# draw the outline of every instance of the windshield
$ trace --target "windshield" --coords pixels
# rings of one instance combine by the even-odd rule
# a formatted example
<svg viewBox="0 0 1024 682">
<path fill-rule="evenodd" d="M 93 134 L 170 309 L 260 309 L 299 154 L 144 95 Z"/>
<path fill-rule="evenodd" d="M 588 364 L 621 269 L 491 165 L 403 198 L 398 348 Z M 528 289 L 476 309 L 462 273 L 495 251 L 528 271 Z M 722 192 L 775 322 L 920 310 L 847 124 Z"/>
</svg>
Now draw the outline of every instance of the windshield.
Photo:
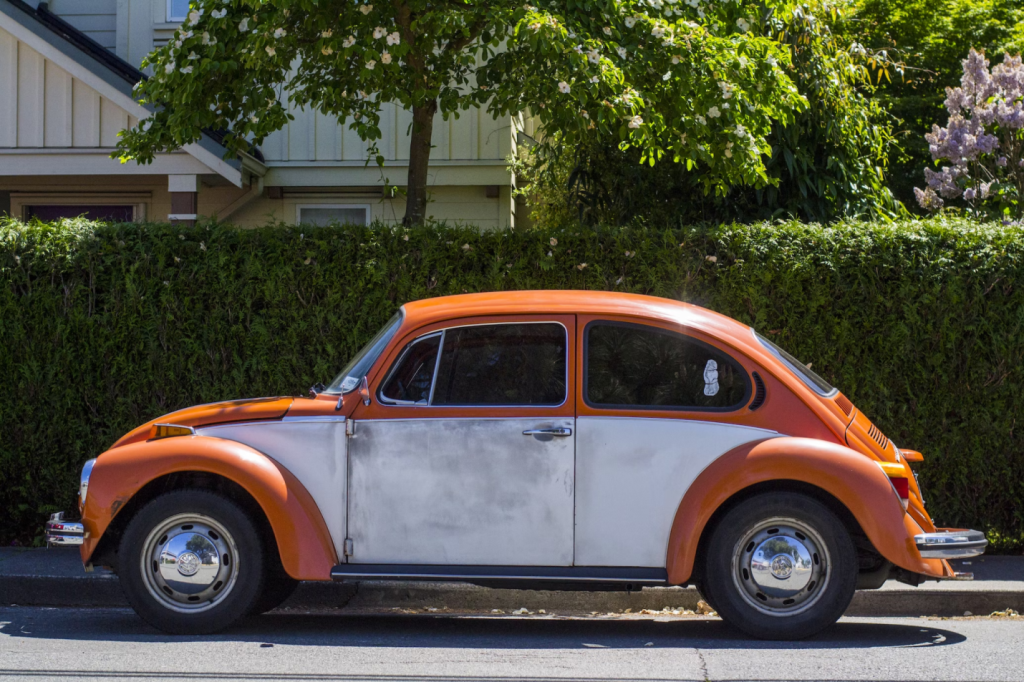
<svg viewBox="0 0 1024 682">
<path fill-rule="evenodd" d="M 778 358 L 809 387 L 821 396 L 827 397 L 838 391 L 816 373 L 789 353 L 758 333 L 754 332 L 757 339 L 773 354 Z"/>
<path fill-rule="evenodd" d="M 350 361 L 324 392 L 332 394 L 347 393 L 357 388 L 362 379 L 396 333 L 402 321 L 403 313 L 400 309 L 388 322 Z"/>
</svg>

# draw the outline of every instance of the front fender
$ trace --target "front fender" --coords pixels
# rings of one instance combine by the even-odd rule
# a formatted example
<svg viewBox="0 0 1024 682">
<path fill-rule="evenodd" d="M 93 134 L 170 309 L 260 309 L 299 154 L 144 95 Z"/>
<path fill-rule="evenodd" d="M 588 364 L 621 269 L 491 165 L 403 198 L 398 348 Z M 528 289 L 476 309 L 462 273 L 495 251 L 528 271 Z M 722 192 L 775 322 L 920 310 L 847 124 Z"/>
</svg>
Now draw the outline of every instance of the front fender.
<svg viewBox="0 0 1024 682">
<path fill-rule="evenodd" d="M 741 446 L 725 454 L 705 469 L 690 486 L 677 511 L 670 535 L 667 560 L 667 571 L 670 584 L 682 584 L 691 578 L 699 541 L 712 515 L 730 498 L 753 485 L 774 481 L 798 481 L 824 490 L 842 503 L 852 514 L 877 551 L 895 565 L 909 571 L 939 577 L 952 577 L 952 571 L 943 560 L 923 558 L 916 548 L 913 536 L 921 531 L 915 521 L 904 511 L 885 474 L 873 460 L 844 446 L 816 439 L 781 437 Z"/>
<path fill-rule="evenodd" d="M 324 519 L 309 493 L 289 471 L 261 453 L 241 443 L 207 436 L 182 436 L 133 443 L 110 450 L 99 457 L 92 471 L 83 517 L 86 538 L 82 547 L 82 560 L 88 562 L 101 538 L 118 512 L 148 483 L 168 474 L 183 472 L 205 472 L 222 476 L 238 484 L 253 497 L 268 519 L 276 540 L 284 569 L 293 578 L 300 580 L 329 580 L 331 568 L 338 562 Z"/>
</svg>

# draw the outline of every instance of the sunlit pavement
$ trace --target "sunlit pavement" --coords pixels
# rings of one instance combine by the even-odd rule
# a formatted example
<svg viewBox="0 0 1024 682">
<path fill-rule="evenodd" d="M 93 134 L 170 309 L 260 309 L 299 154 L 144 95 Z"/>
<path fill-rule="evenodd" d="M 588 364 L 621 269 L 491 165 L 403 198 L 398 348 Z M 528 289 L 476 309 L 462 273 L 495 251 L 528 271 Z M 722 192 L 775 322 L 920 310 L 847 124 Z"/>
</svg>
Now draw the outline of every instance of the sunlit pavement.
<svg viewBox="0 0 1024 682">
<path fill-rule="evenodd" d="M 147 626 L 128 609 L 0 607 L 0 679 L 63 680 L 304 680 L 308 679 L 393 681 L 464 680 L 834 680 L 1022 680 L 1024 617 L 926 618 L 846 618 L 822 634 L 803 642 L 761 642 L 747 639 L 715 618 L 687 616 L 597 616 L 568 618 L 550 614 L 518 617 L 498 614 L 491 617 L 428 614 L 420 615 L 366 616 L 300 612 L 279 612 L 251 619 L 217 636 L 171 637 Z"/>
</svg>

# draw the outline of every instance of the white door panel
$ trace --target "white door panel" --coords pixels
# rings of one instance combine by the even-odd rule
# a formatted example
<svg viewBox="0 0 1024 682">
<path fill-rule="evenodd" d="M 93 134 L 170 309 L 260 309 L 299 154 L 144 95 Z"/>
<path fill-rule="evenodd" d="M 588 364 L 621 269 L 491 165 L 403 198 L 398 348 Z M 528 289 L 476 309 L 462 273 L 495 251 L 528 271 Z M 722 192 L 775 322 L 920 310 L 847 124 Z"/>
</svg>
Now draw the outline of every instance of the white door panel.
<svg viewBox="0 0 1024 682">
<path fill-rule="evenodd" d="M 681 500 L 695 479 L 711 462 L 732 449 L 749 442 L 777 436 L 776 432 L 755 428 L 682 419 L 579 417 L 577 421 L 575 564 L 584 566 L 662 567 L 666 565 L 667 547 L 672 523 Z"/>
<path fill-rule="evenodd" d="M 197 434 L 226 439 L 245 444 L 273 459 L 295 476 L 310 494 L 321 512 L 339 557 L 344 557 L 344 541 L 346 536 L 347 446 L 345 418 L 331 419 L 313 417 L 286 419 L 282 421 L 256 422 L 199 428 Z"/>
<path fill-rule="evenodd" d="M 575 428 L 572 418 L 430 419 L 358 421 L 350 445 L 351 468 L 349 533 L 354 547 L 351 563 L 571 566 L 573 551 L 574 437 L 524 436 L 523 430 L 554 427 Z"/>
</svg>

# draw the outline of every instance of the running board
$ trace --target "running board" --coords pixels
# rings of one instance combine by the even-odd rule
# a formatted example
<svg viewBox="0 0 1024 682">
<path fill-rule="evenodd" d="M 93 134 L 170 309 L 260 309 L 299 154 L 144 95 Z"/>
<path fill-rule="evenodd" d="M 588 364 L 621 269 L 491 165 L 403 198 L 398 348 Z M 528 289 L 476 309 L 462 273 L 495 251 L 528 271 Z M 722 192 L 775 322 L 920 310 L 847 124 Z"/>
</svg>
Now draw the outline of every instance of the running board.
<svg viewBox="0 0 1024 682">
<path fill-rule="evenodd" d="M 334 581 L 395 580 L 402 581 L 467 582 L 497 587 L 508 586 L 540 588 L 547 585 L 569 587 L 576 584 L 585 590 L 587 585 L 600 585 L 615 589 L 639 589 L 646 586 L 667 586 L 667 571 L 663 568 L 633 567 L 589 567 L 485 566 L 374 564 L 339 564 L 332 569 L 331 576 Z"/>
</svg>

